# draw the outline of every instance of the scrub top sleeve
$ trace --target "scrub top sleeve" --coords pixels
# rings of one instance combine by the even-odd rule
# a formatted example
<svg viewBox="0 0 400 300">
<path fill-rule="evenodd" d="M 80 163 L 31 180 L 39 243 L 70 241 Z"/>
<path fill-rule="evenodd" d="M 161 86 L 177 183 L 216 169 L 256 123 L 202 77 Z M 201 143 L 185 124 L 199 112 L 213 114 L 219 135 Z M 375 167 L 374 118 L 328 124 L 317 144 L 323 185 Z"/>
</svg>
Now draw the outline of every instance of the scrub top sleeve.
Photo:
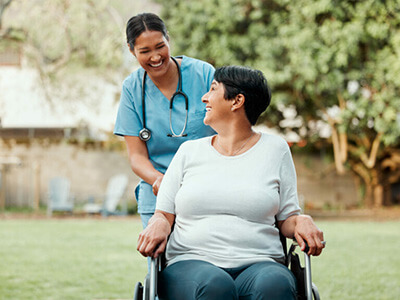
<svg viewBox="0 0 400 300">
<path fill-rule="evenodd" d="M 124 83 L 120 99 L 120 103 L 117 116 L 114 130 L 114 134 L 122 136 L 138 136 L 140 131 L 143 127 L 142 122 L 135 108 L 133 100 L 133 96 L 126 83 Z"/>
<path fill-rule="evenodd" d="M 176 195 L 180 189 L 183 178 L 185 158 L 185 154 L 184 145 L 181 145 L 176 154 L 172 160 L 165 174 L 163 179 L 157 196 L 156 207 L 157 210 L 160 210 L 168 213 L 175 214 L 175 201 Z"/>
<path fill-rule="evenodd" d="M 276 218 L 280 221 L 282 221 L 293 215 L 298 215 L 300 212 L 300 208 L 298 203 L 297 188 L 297 181 L 295 168 L 290 149 L 285 141 L 285 149 L 281 160 L 280 175 L 280 204 L 279 211 Z"/>
</svg>

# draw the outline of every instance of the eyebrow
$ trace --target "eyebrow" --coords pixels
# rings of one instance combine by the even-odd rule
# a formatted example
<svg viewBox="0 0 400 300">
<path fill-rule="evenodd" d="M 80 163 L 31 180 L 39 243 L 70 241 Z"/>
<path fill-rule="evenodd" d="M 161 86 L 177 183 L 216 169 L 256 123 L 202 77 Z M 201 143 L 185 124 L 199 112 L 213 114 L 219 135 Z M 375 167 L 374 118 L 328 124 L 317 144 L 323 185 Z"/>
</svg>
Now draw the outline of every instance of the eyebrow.
<svg viewBox="0 0 400 300">
<path fill-rule="evenodd" d="M 158 43 L 154 46 L 156 47 L 160 46 L 166 43 L 163 41 Z M 146 50 L 150 48 L 151 47 L 143 47 L 138 49 L 139 51 L 142 50 Z"/>
</svg>

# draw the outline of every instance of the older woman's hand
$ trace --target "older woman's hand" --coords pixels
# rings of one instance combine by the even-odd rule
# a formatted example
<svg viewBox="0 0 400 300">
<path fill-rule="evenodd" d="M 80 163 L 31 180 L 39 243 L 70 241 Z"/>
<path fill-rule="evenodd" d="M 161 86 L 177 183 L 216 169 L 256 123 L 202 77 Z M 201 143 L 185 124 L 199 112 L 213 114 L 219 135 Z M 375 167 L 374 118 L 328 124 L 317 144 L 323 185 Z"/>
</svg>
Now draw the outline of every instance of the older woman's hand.
<svg viewBox="0 0 400 300">
<path fill-rule="evenodd" d="M 167 213 L 156 212 L 153 216 L 149 221 L 148 225 L 139 235 L 137 249 L 144 257 L 150 256 L 155 258 L 165 251 L 166 246 L 168 237 L 171 231 L 171 227 L 174 219 L 174 215 L 169 214 L 165 215 Z"/>
<path fill-rule="evenodd" d="M 302 251 L 304 251 L 306 248 L 305 240 L 309 247 L 308 255 L 312 255 L 316 256 L 320 255 L 325 245 L 323 233 L 315 224 L 313 220 L 310 216 L 304 215 L 296 216 L 294 231 L 294 236 L 296 240 L 299 244 Z"/>
</svg>

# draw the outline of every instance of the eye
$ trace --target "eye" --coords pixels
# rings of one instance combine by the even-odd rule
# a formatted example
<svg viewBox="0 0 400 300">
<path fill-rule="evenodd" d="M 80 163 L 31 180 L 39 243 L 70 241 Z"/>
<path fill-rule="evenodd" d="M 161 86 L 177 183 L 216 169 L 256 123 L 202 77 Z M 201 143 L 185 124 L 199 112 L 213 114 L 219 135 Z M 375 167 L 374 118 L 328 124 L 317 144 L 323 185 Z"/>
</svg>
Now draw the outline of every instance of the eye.
<svg viewBox="0 0 400 300">
<path fill-rule="evenodd" d="M 159 46 L 158 45 L 157 49 L 160 49 L 164 47 L 165 45 L 164 44 Z"/>
</svg>

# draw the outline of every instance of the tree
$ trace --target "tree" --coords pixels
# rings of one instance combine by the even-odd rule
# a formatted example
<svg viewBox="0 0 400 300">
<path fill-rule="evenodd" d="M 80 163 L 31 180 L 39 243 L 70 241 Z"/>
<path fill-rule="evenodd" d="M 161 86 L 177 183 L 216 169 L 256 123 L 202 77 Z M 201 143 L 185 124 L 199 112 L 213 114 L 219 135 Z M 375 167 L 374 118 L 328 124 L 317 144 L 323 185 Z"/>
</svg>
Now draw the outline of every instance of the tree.
<svg viewBox="0 0 400 300">
<path fill-rule="evenodd" d="M 159 0 L 163 5 L 163 16 L 167 21 L 176 53 L 182 52 L 211 62 L 218 66 L 226 64 L 244 64 L 260 69 L 265 73 L 273 89 L 274 106 L 263 115 L 262 122 L 279 127 L 286 107 L 294 109 L 298 123 L 295 127 L 279 129 L 294 131 L 303 139 L 313 142 L 321 139 L 321 128 L 329 125 L 330 135 L 322 140 L 332 146 L 337 173 L 344 173 L 348 168 L 360 178 L 365 188 L 364 204 L 380 206 L 389 198 L 390 185 L 400 180 L 400 22 L 400 6 L 397 0 L 301 0 L 297 1 L 283 0 L 199 0 L 195 1 L 171 0 Z"/>
<path fill-rule="evenodd" d="M 81 1 L 59 0 L 37 0 L 33 1 L 11 0 L 0 0 L 0 45 L 19 45 L 23 50 L 24 56 L 28 58 L 29 64 L 38 70 L 42 82 L 42 86 L 47 93 L 47 97 L 50 101 L 56 93 L 58 98 L 81 99 L 82 94 L 86 93 L 87 78 L 100 78 L 120 83 L 124 74 L 123 70 L 124 24 L 120 14 L 108 0 L 98 1 L 87 0 Z"/>
</svg>

